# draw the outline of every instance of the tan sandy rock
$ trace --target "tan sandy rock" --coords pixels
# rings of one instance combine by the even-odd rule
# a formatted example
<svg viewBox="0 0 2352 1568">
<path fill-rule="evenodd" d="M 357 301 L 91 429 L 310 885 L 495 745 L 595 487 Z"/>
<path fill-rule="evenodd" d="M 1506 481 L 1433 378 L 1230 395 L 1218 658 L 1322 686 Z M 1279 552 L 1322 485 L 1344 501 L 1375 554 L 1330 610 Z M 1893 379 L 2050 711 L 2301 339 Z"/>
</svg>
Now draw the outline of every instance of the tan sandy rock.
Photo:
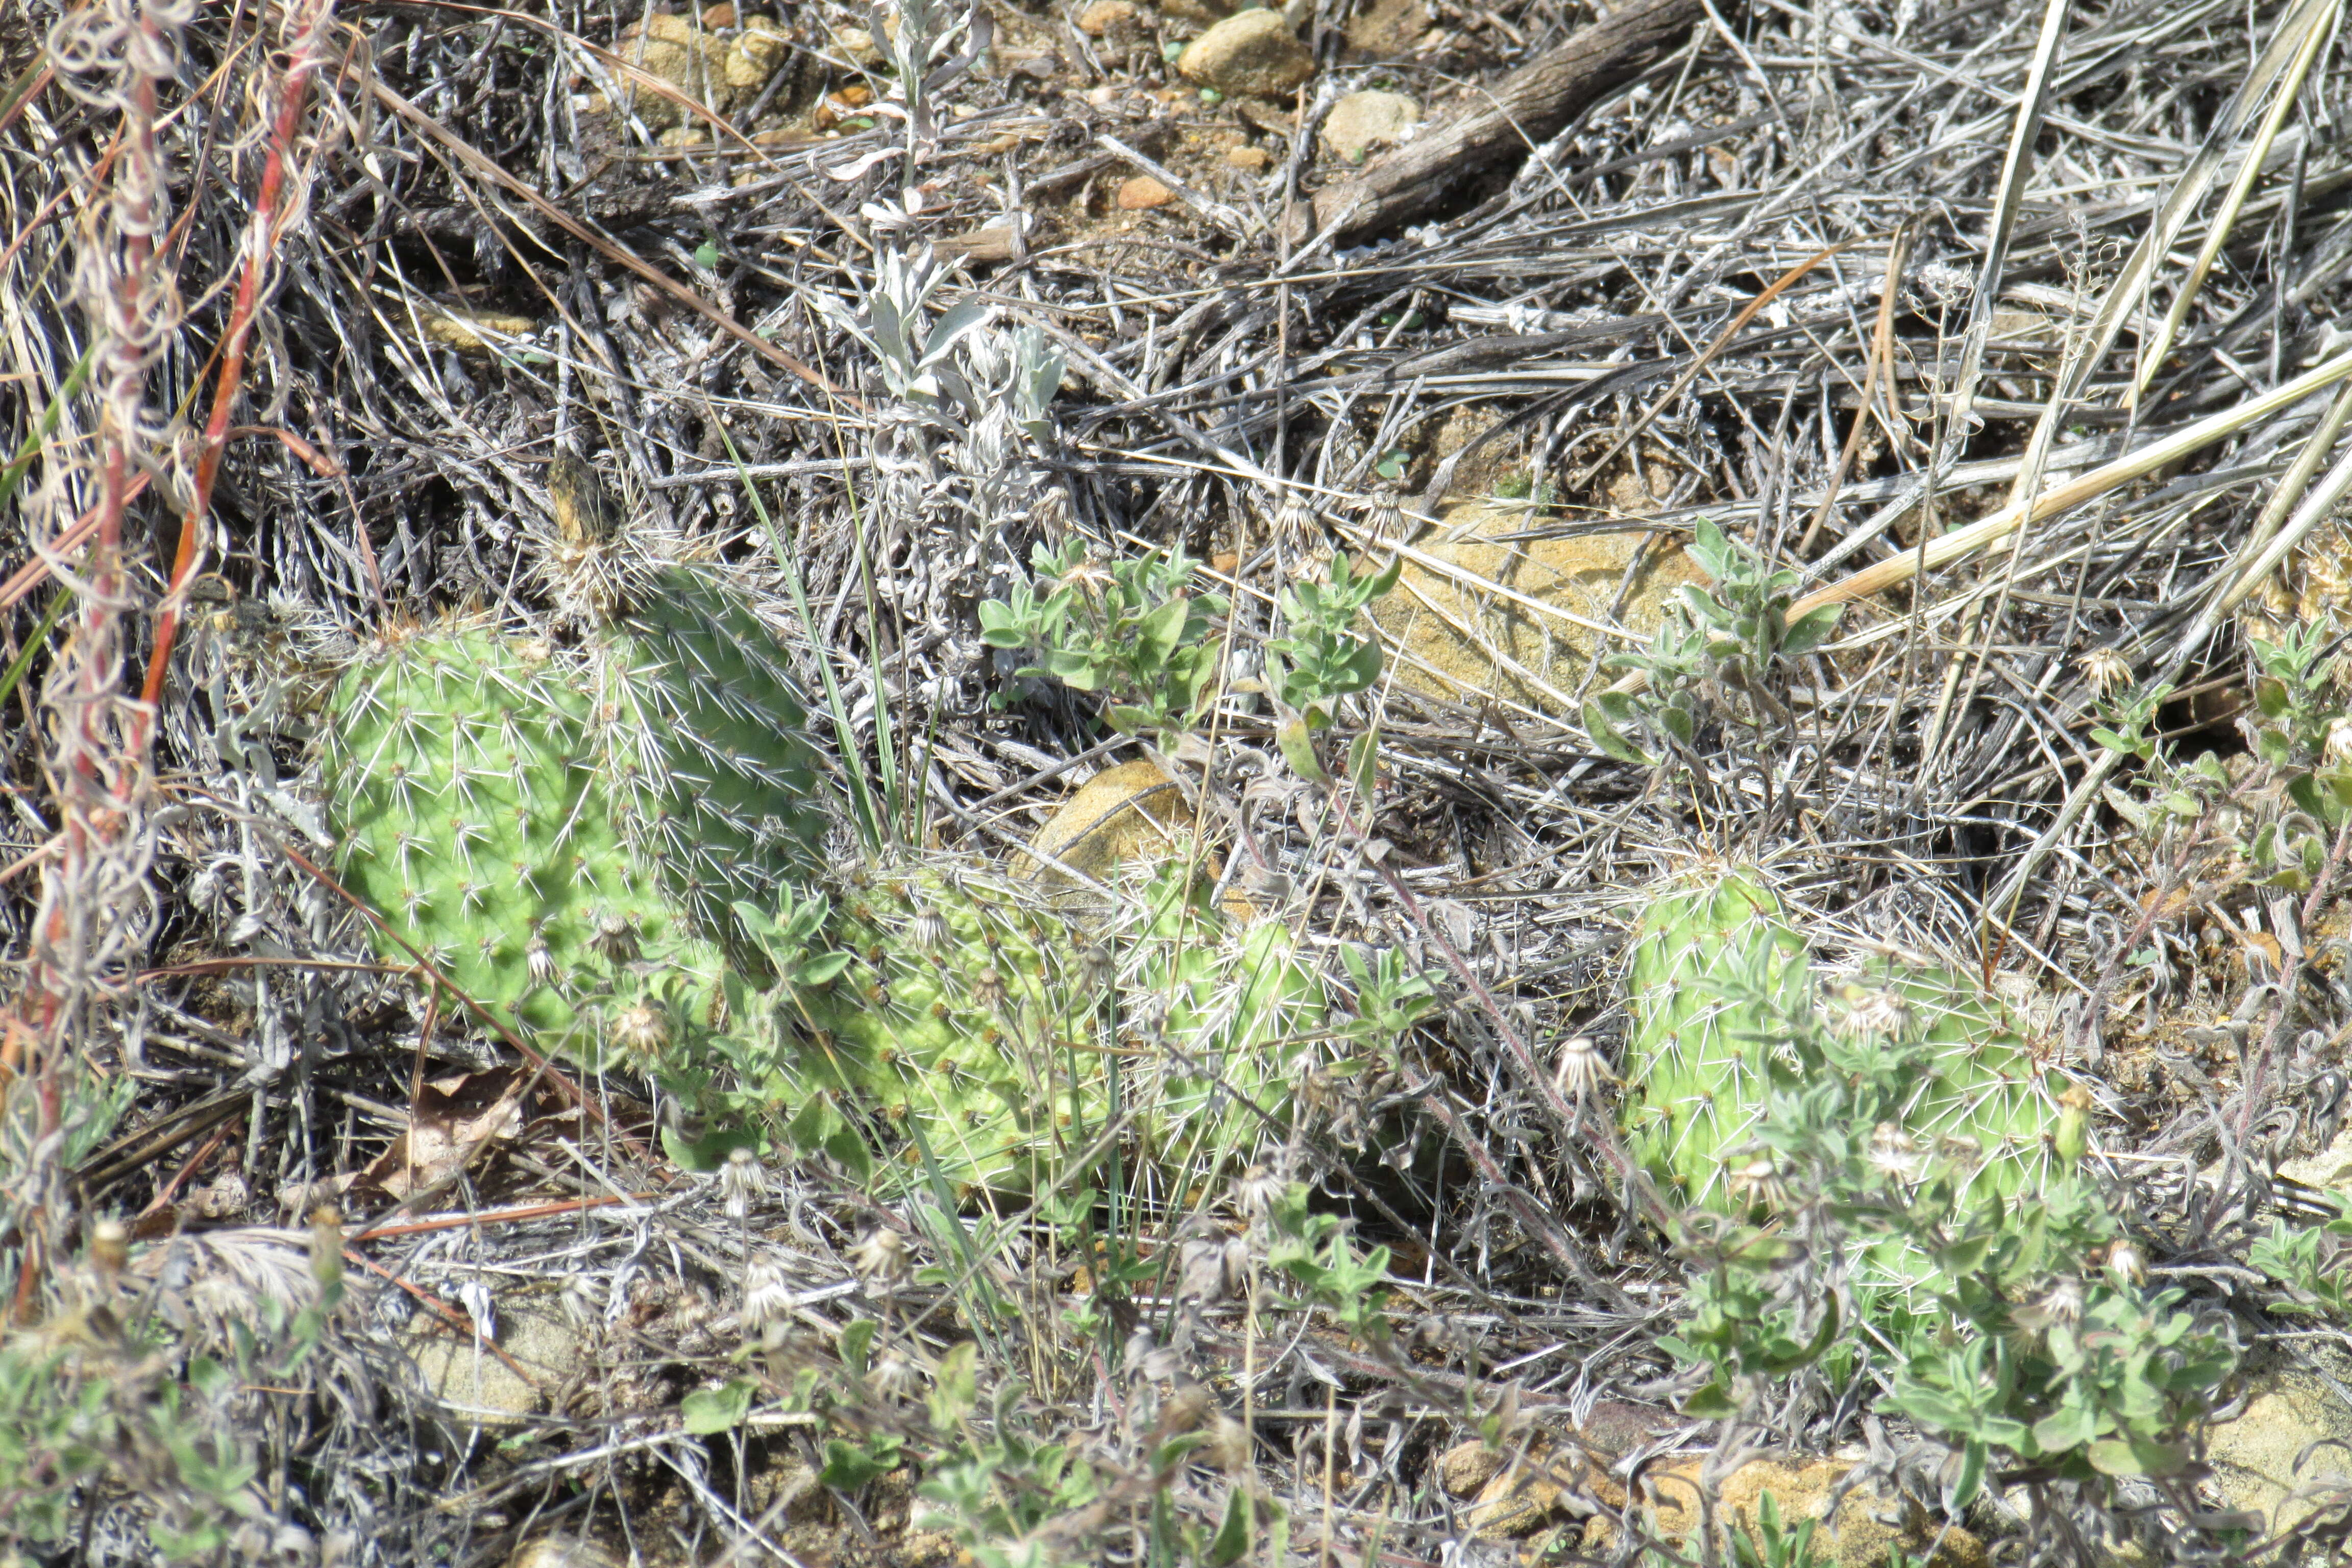
<svg viewBox="0 0 2352 1568">
<path fill-rule="evenodd" d="M 1988 1568 L 1990 1560 L 1982 1542 L 1967 1530 L 1941 1528 L 1916 1502 L 1897 1493 L 1879 1491 L 1866 1480 L 1847 1489 L 1831 1516 L 1832 1500 L 1853 1467 L 1838 1460 L 1818 1459 L 1792 1463 L 1762 1459 L 1742 1467 L 1721 1483 L 1716 1514 L 1723 1526 L 1739 1528 L 1754 1542 L 1765 1494 L 1771 1495 L 1784 1527 L 1808 1520 L 1822 1521 L 1813 1537 L 1811 1560 L 1823 1568 L 1882 1568 L 1897 1551 L 1937 1568 Z M 1700 1458 L 1688 1458 L 1654 1467 L 1644 1475 L 1644 1496 L 1638 1504 L 1648 1528 L 1665 1540 L 1685 1542 L 1700 1526 Z M 1614 1536 L 1614 1525 L 1604 1514 L 1587 1521 L 1585 1550 L 1604 1552 Z"/>
<path fill-rule="evenodd" d="M 1139 10 L 1129 0 L 1096 0 L 1080 13 L 1076 24 L 1080 31 L 1091 37 L 1101 37 L 1117 26 L 1134 23 L 1139 19 Z"/>
<path fill-rule="evenodd" d="M 1256 9 L 1238 13 L 1213 25 L 1188 47 L 1177 63 L 1181 74 L 1196 84 L 1225 93 L 1270 97 L 1286 94 L 1314 75 L 1314 58 L 1277 11 Z"/>
<path fill-rule="evenodd" d="M 491 1427 L 518 1425 L 548 1410 L 550 1397 L 578 1372 L 584 1352 L 579 1334 L 558 1313 L 501 1304 L 496 1342 L 504 1359 L 467 1334 L 431 1318 L 421 1318 L 404 1345 L 425 1384 L 451 1414 Z"/>
<path fill-rule="evenodd" d="M 1115 203 L 1118 210 L 1130 212 L 1148 210 L 1166 205 L 1173 199 L 1172 193 L 1160 181 L 1147 175 L 1129 178 L 1121 184 L 1116 194 Z"/>
<path fill-rule="evenodd" d="M 1412 543 L 1435 563 L 1407 558 L 1397 588 L 1372 610 L 1385 641 L 1395 653 L 1396 678 L 1402 685 L 1444 700 L 1473 705 L 1489 698 L 1552 718 L 1573 719 L 1578 693 L 1597 658 L 1635 646 L 1611 627 L 1645 637 L 1654 629 L 1669 595 L 1685 584 L 1705 584 L 1706 577 L 1672 538 L 1633 528 L 1527 541 L 1502 537 L 1559 523 L 1528 508 L 1486 502 L 1449 508 L 1437 527 Z"/>
<path fill-rule="evenodd" d="M 1154 863 L 1180 850 L 1187 834 L 1190 817 L 1182 793 L 1155 762 L 1143 758 L 1097 773 L 1067 798 L 1032 839 L 1033 849 L 1052 861 L 1025 858 L 1015 866 L 1016 873 L 1048 884 L 1071 882 L 1062 866 L 1106 884 L 1116 878 L 1120 866 Z"/>
<path fill-rule="evenodd" d="M 1234 9 L 1233 0 L 1159 0 L 1157 8 L 1163 16 L 1172 22 L 1196 26 L 1206 26 L 1231 15 Z"/>
<path fill-rule="evenodd" d="M 1337 157 L 1347 163 L 1360 163 L 1377 148 L 1402 144 L 1418 126 L 1422 117 L 1418 103 L 1403 94 L 1378 89 L 1349 93 L 1337 100 L 1326 118 L 1320 133 L 1324 145 Z"/>
<path fill-rule="evenodd" d="M 1471 1439 L 1447 1449 L 1437 1460 L 1438 1479 L 1451 1496 L 1468 1498 L 1478 1495 L 1504 1467 L 1507 1457 L 1504 1451 L 1477 1439 Z"/>
<path fill-rule="evenodd" d="M 704 19 L 656 13 L 629 26 L 617 37 L 611 51 L 622 60 L 663 82 L 680 95 L 723 116 L 751 104 L 790 56 L 790 37 L 769 17 L 751 16 L 739 31 L 719 31 Z M 677 127 L 692 118 L 676 100 L 638 81 L 623 81 L 626 106 L 656 132 Z M 613 101 L 601 92 L 589 98 L 582 107 L 589 113 L 607 112 Z"/>
<path fill-rule="evenodd" d="M 1244 143 L 1234 147 L 1226 153 L 1226 162 L 1234 168 L 1251 174 L 1263 174 L 1269 168 L 1272 161 L 1270 154 L 1264 148 Z"/>
<path fill-rule="evenodd" d="M 2315 1373 L 2301 1368 L 2283 1368 L 2257 1374 L 2242 1413 L 2211 1427 L 2207 1456 L 2213 1471 L 2213 1481 L 2231 1509 L 2259 1514 L 2269 1522 L 2271 1534 L 2283 1532 L 2328 1503 L 2328 1495 L 2352 1484 L 2352 1458 L 2345 1445 L 2352 1440 L 2352 1404 Z"/>
</svg>

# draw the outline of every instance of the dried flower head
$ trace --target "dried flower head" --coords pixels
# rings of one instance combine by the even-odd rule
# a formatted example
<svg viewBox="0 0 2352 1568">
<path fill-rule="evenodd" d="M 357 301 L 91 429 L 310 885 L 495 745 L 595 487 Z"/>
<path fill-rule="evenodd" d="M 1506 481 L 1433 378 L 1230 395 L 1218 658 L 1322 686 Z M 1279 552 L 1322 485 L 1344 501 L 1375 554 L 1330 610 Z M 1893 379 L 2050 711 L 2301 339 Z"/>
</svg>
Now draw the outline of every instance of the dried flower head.
<svg viewBox="0 0 2352 1568">
<path fill-rule="evenodd" d="M 1767 1154 L 1742 1154 L 1726 1162 L 1725 1171 L 1727 1187 L 1735 1201 L 1752 1206 L 1784 1207 L 1788 1204 L 1789 1194 L 1776 1165 Z"/>
<path fill-rule="evenodd" d="M 2018 1325 L 2031 1332 L 2045 1333 L 2055 1328 L 2070 1328 L 2080 1321 L 2085 1303 L 2084 1289 L 2081 1280 L 2070 1278 L 2055 1280 L 2040 1299 L 2031 1304 L 2015 1309 L 2012 1315 Z"/>
<path fill-rule="evenodd" d="M 725 1214 L 730 1220 L 742 1221 L 748 1217 L 752 1202 L 765 1186 L 765 1172 L 758 1158 L 749 1147 L 739 1146 L 730 1151 L 719 1174 L 718 1184 Z"/>
<path fill-rule="evenodd" d="M 1906 999 L 1893 990 L 1850 984 L 1843 987 L 1840 996 L 1845 1006 L 1833 1026 L 1845 1037 L 1891 1039 L 1900 1036 L 1910 1023 L 1910 1007 Z"/>
<path fill-rule="evenodd" d="M 2134 674 L 2131 663 L 2114 648 L 2101 647 L 2092 649 L 2081 659 L 2079 667 L 2085 680 L 2097 694 L 2104 697 L 2123 689 L 2133 683 Z"/>
<path fill-rule="evenodd" d="M 897 1288 L 911 1276 L 908 1247 L 901 1234 L 887 1226 L 877 1226 L 866 1232 L 851 1250 L 850 1261 L 854 1269 L 868 1287 L 887 1290 Z"/>
<path fill-rule="evenodd" d="M 1383 487 L 1373 494 L 1367 505 L 1366 531 L 1372 539 L 1382 541 L 1400 539 L 1407 532 L 1407 527 L 1399 493 L 1394 487 Z"/>
<path fill-rule="evenodd" d="M 2352 714 L 2337 715 L 2329 721 L 2323 744 L 2324 760 L 2331 763 L 2341 763 L 2352 759 Z"/>
<path fill-rule="evenodd" d="M 793 1305 L 793 1292 L 782 1260 L 776 1255 L 765 1252 L 755 1255 L 746 1266 L 739 1320 L 747 1333 L 759 1333 L 772 1324 L 782 1321 Z"/>
<path fill-rule="evenodd" d="M 640 956 L 641 947 L 639 935 L 633 922 L 616 911 L 604 910 L 595 916 L 594 930 L 587 942 L 591 951 L 615 966 L 634 963 Z"/>
<path fill-rule="evenodd" d="M 921 1380 L 919 1370 L 910 1359 L 894 1347 L 884 1351 L 877 1360 L 868 1377 L 869 1385 L 876 1396 L 883 1401 L 895 1401 L 909 1394 L 919 1387 Z"/>
<path fill-rule="evenodd" d="M 936 952 L 947 947 L 953 935 L 947 916 L 934 906 L 924 904 L 919 906 L 910 916 L 907 927 L 907 936 L 911 946 L 919 952 Z"/>
<path fill-rule="evenodd" d="M 551 986 L 557 982 L 560 972 L 551 950 L 542 933 L 534 927 L 528 936 L 525 947 L 526 972 L 534 985 Z"/>
<path fill-rule="evenodd" d="M 118 1276 L 128 1261 L 130 1231 L 120 1220 L 103 1218 L 91 1226 L 89 1237 L 89 1258 L 102 1279 L 109 1281 Z"/>
<path fill-rule="evenodd" d="M 2111 1274 L 2123 1280 L 2134 1284 L 2144 1284 L 2147 1277 L 2147 1267 L 2145 1255 L 2136 1244 L 2126 1239 L 2118 1239 L 2106 1248 L 2104 1260 L 2105 1266 Z"/>
<path fill-rule="evenodd" d="M 1287 1184 L 1278 1173 L 1262 1164 L 1249 1166 L 1233 1184 L 1233 1200 L 1237 1210 L 1253 1221 L 1265 1218 L 1286 1194 Z"/>
<path fill-rule="evenodd" d="M 976 1005 L 986 1011 L 994 1012 L 1002 1011 L 1009 1000 L 1009 993 L 1003 975 L 993 964 L 983 967 L 972 979 L 972 996 Z"/>
<path fill-rule="evenodd" d="M 1560 1090 L 1581 1100 L 1602 1085 L 1612 1080 L 1613 1075 L 1595 1041 L 1589 1037 L 1580 1035 L 1570 1037 L 1561 1044 L 1556 1080 Z"/>
<path fill-rule="evenodd" d="M 1286 492 L 1271 511 L 1270 527 L 1272 541 L 1286 555 L 1294 556 L 1304 553 L 1321 542 L 1322 530 L 1315 510 L 1302 496 Z"/>
<path fill-rule="evenodd" d="M 1874 1131 L 1867 1154 L 1868 1164 L 1875 1173 L 1890 1180 L 1904 1183 L 1915 1181 L 1925 1164 L 1924 1154 L 1915 1140 L 1896 1123 L 1882 1121 Z"/>
<path fill-rule="evenodd" d="M 611 1041 L 615 1049 L 631 1061 L 641 1064 L 656 1059 L 671 1042 L 670 1023 L 661 1008 L 642 998 L 619 1010 L 612 1018 Z"/>
</svg>

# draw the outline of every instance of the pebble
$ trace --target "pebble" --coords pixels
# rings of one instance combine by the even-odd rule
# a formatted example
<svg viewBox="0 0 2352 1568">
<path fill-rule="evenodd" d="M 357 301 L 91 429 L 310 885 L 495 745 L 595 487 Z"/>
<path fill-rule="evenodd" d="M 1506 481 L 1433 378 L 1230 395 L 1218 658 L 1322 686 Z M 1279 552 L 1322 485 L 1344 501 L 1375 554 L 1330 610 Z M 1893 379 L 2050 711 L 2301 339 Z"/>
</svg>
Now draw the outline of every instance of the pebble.
<svg viewBox="0 0 2352 1568">
<path fill-rule="evenodd" d="M 1234 168 L 1252 174 L 1262 174 L 1270 166 L 1272 159 L 1264 148 L 1244 144 L 1231 148 L 1226 154 L 1227 163 Z"/>
<path fill-rule="evenodd" d="M 1186 48 L 1178 62 L 1178 68 L 1189 81 L 1229 94 L 1244 93 L 1272 97 L 1287 93 L 1315 74 L 1313 56 L 1276 10 L 1254 9 L 1225 18 L 1208 28 Z"/>
<path fill-rule="evenodd" d="M 1122 211 L 1142 211 L 1164 205 L 1173 199 L 1172 194 L 1162 183 L 1148 175 L 1139 175 L 1125 181 L 1118 188 L 1115 198 L 1117 207 Z"/>
<path fill-rule="evenodd" d="M 1368 90 L 1349 93 L 1338 100 L 1327 116 L 1320 135 L 1325 145 L 1335 156 L 1350 164 L 1361 163 L 1375 147 L 1399 145 L 1407 140 L 1421 121 L 1421 110 L 1412 99 L 1391 91 Z"/>
<path fill-rule="evenodd" d="M 1136 22 L 1139 14 L 1136 6 L 1128 0 L 1096 0 L 1079 15 L 1076 24 L 1080 31 L 1090 37 L 1101 37 L 1115 26 Z"/>
</svg>

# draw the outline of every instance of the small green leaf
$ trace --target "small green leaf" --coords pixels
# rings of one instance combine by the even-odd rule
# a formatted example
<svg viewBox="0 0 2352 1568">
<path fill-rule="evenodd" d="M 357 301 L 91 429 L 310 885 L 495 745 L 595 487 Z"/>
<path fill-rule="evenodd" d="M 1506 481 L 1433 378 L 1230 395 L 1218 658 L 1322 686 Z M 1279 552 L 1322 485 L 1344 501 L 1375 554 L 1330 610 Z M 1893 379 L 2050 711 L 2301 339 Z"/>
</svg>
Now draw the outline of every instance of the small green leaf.
<svg viewBox="0 0 2352 1568">
<path fill-rule="evenodd" d="M 730 1430 L 740 1425 L 748 1415 L 757 1385 L 747 1379 L 734 1379 L 716 1388 L 698 1389 L 685 1395 L 680 1406 L 683 1426 L 688 1434 L 706 1436 Z"/>
<path fill-rule="evenodd" d="M 716 268 L 720 258 L 720 252 L 715 243 L 706 241 L 694 251 L 694 258 L 698 264 L 707 269 Z"/>
</svg>

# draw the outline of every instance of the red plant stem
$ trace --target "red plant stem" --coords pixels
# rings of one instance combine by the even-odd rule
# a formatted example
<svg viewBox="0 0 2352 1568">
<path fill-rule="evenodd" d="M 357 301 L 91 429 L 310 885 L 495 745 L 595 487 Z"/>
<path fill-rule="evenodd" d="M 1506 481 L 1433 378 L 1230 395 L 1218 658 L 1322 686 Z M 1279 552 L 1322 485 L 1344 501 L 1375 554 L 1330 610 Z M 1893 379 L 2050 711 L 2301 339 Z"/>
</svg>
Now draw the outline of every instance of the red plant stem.
<svg viewBox="0 0 2352 1568">
<path fill-rule="evenodd" d="M 132 739 L 133 755 L 144 753 L 174 646 L 188 582 L 194 574 L 205 517 L 228 436 L 230 414 L 241 391 L 247 347 L 274 247 L 275 226 L 289 161 L 307 97 L 308 84 L 319 61 L 318 40 L 332 9 L 332 0 L 310 0 L 299 16 L 290 63 L 280 86 L 278 111 L 247 237 L 245 264 L 233 301 L 213 400 L 196 463 L 191 501 L 179 535 L 169 586 L 159 610 L 154 646 L 148 667 Z"/>
</svg>

